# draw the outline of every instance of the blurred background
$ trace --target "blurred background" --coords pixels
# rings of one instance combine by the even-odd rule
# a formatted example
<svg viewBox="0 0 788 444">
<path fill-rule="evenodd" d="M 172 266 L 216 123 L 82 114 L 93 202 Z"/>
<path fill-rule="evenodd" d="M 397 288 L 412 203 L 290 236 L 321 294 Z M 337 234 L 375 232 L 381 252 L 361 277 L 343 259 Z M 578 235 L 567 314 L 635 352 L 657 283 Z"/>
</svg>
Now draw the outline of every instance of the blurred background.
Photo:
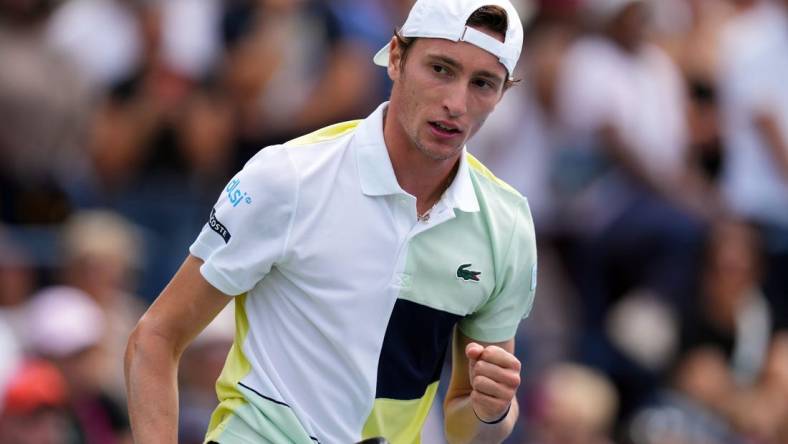
<svg viewBox="0 0 788 444">
<path fill-rule="evenodd" d="M 539 289 L 535 309 L 517 334 L 517 353 L 524 365 L 520 421 L 508 444 L 788 444 L 788 84 L 788 0 L 518 0 L 527 34 L 519 84 L 508 92 L 481 132 L 469 144 L 469 150 L 530 200 L 539 242 Z M 366 117 L 389 93 L 385 71 L 371 64 L 371 55 L 389 39 L 413 3 L 408 0 L 0 0 L 0 444 L 131 443 L 122 380 L 122 357 L 128 332 L 183 260 L 226 182 L 256 151 L 337 121 Z M 200 443 L 216 400 L 213 386 L 233 337 L 232 313 L 225 313 L 185 352 L 180 373 L 181 443 Z M 440 405 L 436 405 L 424 433 L 424 443 L 442 443 Z"/>
</svg>

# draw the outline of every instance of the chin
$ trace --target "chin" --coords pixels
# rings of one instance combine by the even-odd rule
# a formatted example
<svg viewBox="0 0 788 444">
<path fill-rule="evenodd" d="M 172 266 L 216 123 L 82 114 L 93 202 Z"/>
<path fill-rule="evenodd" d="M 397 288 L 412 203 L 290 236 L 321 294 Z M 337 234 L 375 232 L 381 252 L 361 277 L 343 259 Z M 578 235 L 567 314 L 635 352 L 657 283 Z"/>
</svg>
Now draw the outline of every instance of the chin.
<svg viewBox="0 0 788 444">
<path fill-rule="evenodd" d="M 417 145 L 418 149 L 424 154 L 431 159 L 437 161 L 443 161 L 451 159 L 457 156 L 462 150 L 462 145 L 455 147 L 450 148 L 445 146 L 437 147 L 439 148 L 421 145 Z"/>
</svg>

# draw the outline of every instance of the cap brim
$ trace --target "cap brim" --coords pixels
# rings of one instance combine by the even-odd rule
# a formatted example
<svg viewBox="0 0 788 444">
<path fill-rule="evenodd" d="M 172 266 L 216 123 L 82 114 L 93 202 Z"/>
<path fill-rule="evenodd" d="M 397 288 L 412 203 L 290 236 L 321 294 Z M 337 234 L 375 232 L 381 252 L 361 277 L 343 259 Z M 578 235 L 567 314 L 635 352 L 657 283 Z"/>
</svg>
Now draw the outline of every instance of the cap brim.
<svg viewBox="0 0 788 444">
<path fill-rule="evenodd" d="M 373 61 L 376 65 L 384 67 L 388 67 L 390 51 L 389 50 L 389 44 L 387 44 L 377 52 L 373 58 Z"/>
</svg>

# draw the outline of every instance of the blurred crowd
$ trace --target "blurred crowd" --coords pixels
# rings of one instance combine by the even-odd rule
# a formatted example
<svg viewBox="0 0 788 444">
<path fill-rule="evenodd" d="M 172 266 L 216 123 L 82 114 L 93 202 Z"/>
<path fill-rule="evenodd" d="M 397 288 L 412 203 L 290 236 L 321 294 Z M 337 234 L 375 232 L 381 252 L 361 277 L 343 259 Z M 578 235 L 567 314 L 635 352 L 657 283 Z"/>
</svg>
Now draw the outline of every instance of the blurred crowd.
<svg viewBox="0 0 788 444">
<path fill-rule="evenodd" d="M 517 353 L 524 365 L 520 422 L 509 444 L 788 444 L 788 0 L 514 0 L 527 30 L 519 83 L 508 92 L 483 129 L 469 143 L 469 151 L 529 199 L 539 241 L 539 289 L 535 307 L 517 335 Z M 36 444 L 131 443 L 123 389 L 122 357 L 128 332 L 178 267 L 228 180 L 255 152 L 335 122 L 366 117 L 387 95 L 391 83 L 370 58 L 403 20 L 413 0 L 0 0 L 0 443 Z M 224 313 L 187 349 L 180 368 L 180 443 L 200 443 L 216 400 L 213 386 L 233 337 L 233 313 Z M 425 429 L 425 443 L 441 442 L 439 426 Z"/>
</svg>

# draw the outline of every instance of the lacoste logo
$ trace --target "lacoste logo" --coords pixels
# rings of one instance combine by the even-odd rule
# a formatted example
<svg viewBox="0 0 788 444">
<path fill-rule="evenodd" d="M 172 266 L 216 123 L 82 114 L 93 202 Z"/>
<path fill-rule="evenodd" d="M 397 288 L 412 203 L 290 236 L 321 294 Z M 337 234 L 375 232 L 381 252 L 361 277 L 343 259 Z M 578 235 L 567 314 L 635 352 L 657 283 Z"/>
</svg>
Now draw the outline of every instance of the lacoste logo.
<svg viewBox="0 0 788 444">
<path fill-rule="evenodd" d="M 479 282 L 480 280 L 479 276 L 481 275 L 481 271 L 475 271 L 467 269 L 473 265 L 471 264 L 462 264 L 457 270 L 456 274 L 457 278 L 462 280 L 469 281 Z"/>
<path fill-rule="evenodd" d="M 225 243 L 230 243 L 231 235 L 227 229 L 216 217 L 216 210 L 212 209 L 208 225 L 214 231 L 218 234 L 224 239 Z"/>
</svg>

